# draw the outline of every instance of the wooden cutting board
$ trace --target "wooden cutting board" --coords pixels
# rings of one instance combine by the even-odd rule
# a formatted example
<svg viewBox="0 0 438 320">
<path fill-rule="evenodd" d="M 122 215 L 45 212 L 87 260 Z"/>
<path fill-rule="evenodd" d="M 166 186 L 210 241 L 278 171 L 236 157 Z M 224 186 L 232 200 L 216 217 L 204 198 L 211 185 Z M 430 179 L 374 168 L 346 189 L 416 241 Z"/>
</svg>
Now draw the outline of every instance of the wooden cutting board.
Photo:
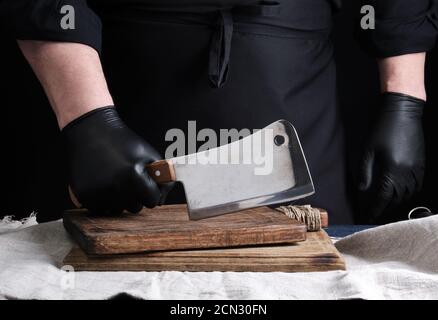
<svg viewBox="0 0 438 320">
<path fill-rule="evenodd" d="M 254 247 L 181 251 L 156 252 L 120 255 L 88 256 L 78 247 L 73 248 L 63 261 L 64 265 L 71 265 L 75 271 L 201 271 L 272 272 L 306 272 L 340 270 L 345 270 L 345 263 L 328 236 L 324 231 L 307 233 L 307 240 L 295 244 L 273 245 Z"/>
<path fill-rule="evenodd" d="M 266 207 L 257 208 L 197 221 L 189 221 L 185 205 L 172 205 L 149 209 L 145 209 L 138 214 L 132 214 L 126 213 L 121 216 L 109 217 L 89 216 L 85 210 L 73 210 L 65 212 L 63 218 L 65 228 L 87 254 L 119 254 L 152 251 L 228 247 L 285 243 L 293 243 L 306 240 L 306 227 L 302 224 L 273 209 Z M 325 224 L 328 216 L 325 213 Z"/>
</svg>

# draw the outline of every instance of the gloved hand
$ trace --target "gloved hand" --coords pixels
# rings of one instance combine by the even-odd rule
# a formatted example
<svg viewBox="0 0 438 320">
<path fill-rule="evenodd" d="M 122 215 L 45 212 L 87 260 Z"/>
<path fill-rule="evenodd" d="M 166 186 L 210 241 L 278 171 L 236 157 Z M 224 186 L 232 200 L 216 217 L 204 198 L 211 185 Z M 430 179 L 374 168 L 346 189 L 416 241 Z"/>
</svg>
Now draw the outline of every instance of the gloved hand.
<svg viewBox="0 0 438 320">
<path fill-rule="evenodd" d="M 134 213 L 140 211 L 143 206 L 151 208 L 159 204 L 169 190 L 168 186 L 158 186 L 145 170 L 145 165 L 161 159 L 158 153 L 123 123 L 114 107 L 104 107 L 92 111 L 76 119 L 67 125 L 62 131 L 68 157 L 70 185 L 74 194 L 82 205 L 93 212 L 100 214 L 115 214 L 127 210 Z"/>
<path fill-rule="evenodd" d="M 385 209 L 399 205 L 421 189 L 422 185 L 425 167 L 425 150 L 422 123 L 422 117 L 425 101 L 407 95 L 395 93 L 384 93 L 381 98 L 380 115 L 372 133 L 366 144 L 360 171 L 359 189 L 367 195 L 368 203 L 361 204 L 371 219 L 375 219 L 382 215 Z"/>
</svg>

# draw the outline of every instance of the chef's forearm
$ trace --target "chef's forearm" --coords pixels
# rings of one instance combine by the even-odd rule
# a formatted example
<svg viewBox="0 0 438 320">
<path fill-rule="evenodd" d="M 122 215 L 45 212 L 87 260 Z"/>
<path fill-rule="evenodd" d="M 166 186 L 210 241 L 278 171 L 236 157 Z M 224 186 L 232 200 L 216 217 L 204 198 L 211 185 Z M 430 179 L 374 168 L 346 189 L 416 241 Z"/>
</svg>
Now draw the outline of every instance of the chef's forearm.
<svg viewBox="0 0 438 320">
<path fill-rule="evenodd" d="M 381 87 L 382 92 L 393 92 L 406 94 L 426 101 L 426 95 L 424 75 L 425 65 L 426 53 L 415 53 L 381 59 L 379 60 L 379 64 Z"/>
<path fill-rule="evenodd" d="M 99 56 L 96 50 L 86 45 L 76 43 L 29 41 L 18 41 L 21 49 L 24 55 L 32 67 L 36 75 L 40 81 L 47 95 L 53 109 L 57 117 L 59 127 L 62 128 L 71 121 L 85 113 L 97 108 L 104 106 L 113 105 L 113 101 L 108 89 L 102 68 Z"/>
</svg>

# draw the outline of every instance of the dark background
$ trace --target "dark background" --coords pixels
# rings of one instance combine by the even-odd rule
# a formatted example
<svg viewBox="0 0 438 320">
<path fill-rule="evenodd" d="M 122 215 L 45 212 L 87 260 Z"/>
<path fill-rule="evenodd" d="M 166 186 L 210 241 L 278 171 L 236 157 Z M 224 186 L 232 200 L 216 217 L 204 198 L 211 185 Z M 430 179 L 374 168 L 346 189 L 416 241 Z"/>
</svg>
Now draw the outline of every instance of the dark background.
<svg viewBox="0 0 438 320">
<path fill-rule="evenodd" d="M 60 136 L 55 117 L 38 82 L 16 46 L 15 41 L 6 37 L 0 32 L 0 146 L 1 150 L 0 163 L 0 217 L 4 215 L 13 215 L 17 218 L 27 217 L 32 211 L 39 212 L 38 221 L 46 221 L 60 218 L 63 209 L 71 206 L 66 187 L 66 175 L 63 168 L 63 154 L 59 152 L 61 145 Z M 379 91 L 379 83 L 376 62 L 362 52 L 355 41 L 353 32 L 358 9 L 353 1 L 344 1 L 343 11 L 335 17 L 335 27 L 333 35 L 338 71 L 339 97 L 343 113 L 343 122 L 346 130 L 352 198 L 355 199 L 354 175 L 360 151 L 376 108 Z M 429 55 L 427 64 L 428 106 L 425 112 L 424 120 L 427 148 L 427 165 L 426 178 L 423 192 L 387 219 L 404 219 L 411 208 L 418 205 L 427 206 L 434 210 L 438 208 L 438 197 L 434 193 L 434 182 L 438 175 L 435 167 L 434 142 L 438 128 L 433 122 L 437 117 L 437 95 L 434 89 L 437 83 L 438 72 L 432 72 L 438 59 L 436 50 Z"/>
</svg>

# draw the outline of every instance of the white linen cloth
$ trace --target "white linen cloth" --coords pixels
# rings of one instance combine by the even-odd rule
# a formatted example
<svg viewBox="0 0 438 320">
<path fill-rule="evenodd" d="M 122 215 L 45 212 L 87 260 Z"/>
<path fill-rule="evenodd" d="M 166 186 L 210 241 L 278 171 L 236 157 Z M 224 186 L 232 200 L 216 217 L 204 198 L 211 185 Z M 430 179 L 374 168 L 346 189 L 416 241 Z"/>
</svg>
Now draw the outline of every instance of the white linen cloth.
<svg viewBox="0 0 438 320">
<path fill-rule="evenodd" d="M 62 226 L 62 221 L 58 221 L 36 225 L 35 219 L 30 219 L 24 224 L 7 220 L 0 221 L 0 299 L 106 299 L 123 292 L 139 298 L 150 299 L 349 299 L 353 298 L 376 299 L 438 299 L 438 215 L 427 218 L 392 224 L 361 232 L 338 241 L 336 245 L 343 255 L 347 264 L 347 271 L 339 271 L 312 273 L 192 272 L 69 272 L 69 267 L 59 268 L 62 260 L 72 247 L 73 243 Z M 10 223 L 16 224 L 14 229 Z"/>
</svg>

